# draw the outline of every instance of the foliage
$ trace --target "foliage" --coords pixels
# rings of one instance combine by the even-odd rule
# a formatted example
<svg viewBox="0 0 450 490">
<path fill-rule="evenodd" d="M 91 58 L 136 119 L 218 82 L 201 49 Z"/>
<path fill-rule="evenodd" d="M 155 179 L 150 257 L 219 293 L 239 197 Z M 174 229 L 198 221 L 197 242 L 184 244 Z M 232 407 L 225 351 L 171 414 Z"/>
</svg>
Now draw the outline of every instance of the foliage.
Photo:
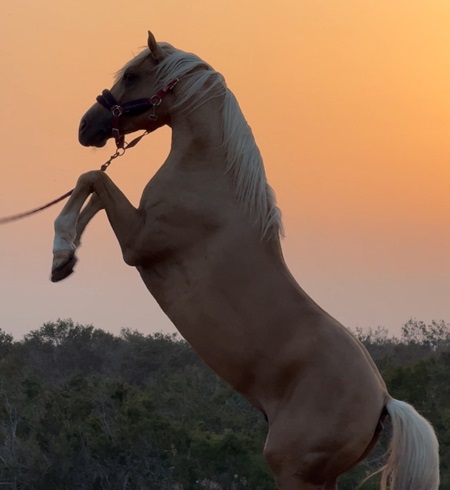
<svg viewBox="0 0 450 490">
<path fill-rule="evenodd" d="M 261 416 L 207 368 L 187 344 L 176 336 L 157 334 L 147 336 L 127 329 L 118 337 L 93 327 L 76 324 L 69 320 L 57 320 L 31 332 L 21 341 L 16 341 L 0 329 L 0 487 L 5 489 L 56 490 L 88 489 L 99 490 L 180 489 L 274 490 L 273 481 L 261 455 L 267 426 Z M 356 333 L 374 356 L 393 396 L 410 402 L 433 423 L 440 437 L 442 464 L 442 489 L 450 489 L 450 390 L 448 381 L 450 372 L 449 324 L 434 322 L 429 325 L 411 320 L 405 325 L 400 339 L 391 338 L 383 329 Z M 354 489 L 379 462 L 374 461 L 384 453 L 382 443 L 368 459 L 340 480 L 340 490 Z M 367 490 L 378 488 L 375 481 L 369 481 L 362 487 Z"/>
</svg>

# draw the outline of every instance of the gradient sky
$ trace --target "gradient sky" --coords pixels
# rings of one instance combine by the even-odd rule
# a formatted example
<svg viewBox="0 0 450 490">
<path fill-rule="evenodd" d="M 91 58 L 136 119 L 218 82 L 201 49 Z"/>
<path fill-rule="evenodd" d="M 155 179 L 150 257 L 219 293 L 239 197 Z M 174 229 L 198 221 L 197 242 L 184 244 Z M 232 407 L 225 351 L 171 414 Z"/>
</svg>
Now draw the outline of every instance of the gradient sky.
<svg viewBox="0 0 450 490">
<path fill-rule="evenodd" d="M 450 2 L 446 0 L 271 0 L 172 0 L 168 2 L 101 0 L 24 0 L 2 4 L 0 119 L 1 151 L 0 216 L 19 212 L 44 203 L 71 189 L 82 172 L 98 168 L 114 150 L 112 141 L 104 150 L 89 150 L 78 145 L 77 129 L 80 118 L 104 87 L 110 87 L 114 72 L 144 45 L 148 28 L 161 40 L 197 54 L 223 73 L 241 105 L 263 154 L 266 170 L 283 212 L 286 235 L 283 243 L 286 259 L 299 283 L 322 307 L 350 328 L 384 326 L 396 333 L 409 318 L 450 321 Z M 57 285 L 49 282 L 54 221 L 61 205 L 34 217 L 0 228 L 0 328 L 18 337 L 52 319 L 69 318 L 117 333 L 123 326 L 148 332 L 174 330 L 143 285 L 136 271 L 124 264 L 117 243 L 104 216 L 98 216 L 86 231 L 75 275 Z M 154 133 L 110 168 L 108 173 L 136 205 L 143 187 L 170 151 L 169 129 Z"/>
</svg>

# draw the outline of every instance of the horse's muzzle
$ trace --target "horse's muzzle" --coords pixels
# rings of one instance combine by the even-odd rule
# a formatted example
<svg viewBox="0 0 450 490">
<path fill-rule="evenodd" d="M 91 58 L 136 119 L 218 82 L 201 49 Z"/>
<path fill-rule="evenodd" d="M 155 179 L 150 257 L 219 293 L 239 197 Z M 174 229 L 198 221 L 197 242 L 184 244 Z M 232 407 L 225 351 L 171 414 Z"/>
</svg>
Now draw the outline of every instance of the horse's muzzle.
<svg viewBox="0 0 450 490">
<path fill-rule="evenodd" d="M 112 136 L 111 131 L 111 118 L 109 114 L 102 114 L 102 117 L 100 121 L 96 118 L 92 117 L 91 111 L 96 110 L 94 105 L 83 117 L 80 122 L 78 136 L 80 144 L 87 147 L 97 147 L 99 148 L 105 146 L 108 139 Z"/>
</svg>

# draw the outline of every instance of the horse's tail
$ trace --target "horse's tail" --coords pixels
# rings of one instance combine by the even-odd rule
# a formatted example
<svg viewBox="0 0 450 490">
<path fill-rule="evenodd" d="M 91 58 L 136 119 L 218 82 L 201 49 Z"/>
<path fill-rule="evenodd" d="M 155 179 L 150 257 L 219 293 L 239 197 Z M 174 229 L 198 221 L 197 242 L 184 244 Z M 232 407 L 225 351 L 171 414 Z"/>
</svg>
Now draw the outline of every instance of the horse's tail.
<svg viewBox="0 0 450 490">
<path fill-rule="evenodd" d="M 381 470 L 381 490 L 389 489 L 394 490 L 437 490 L 439 486 L 439 450 L 437 437 L 430 423 L 417 412 L 410 404 L 391 398 L 385 406 L 392 422 L 392 438 L 388 450 L 388 458 L 387 463 Z"/>
</svg>

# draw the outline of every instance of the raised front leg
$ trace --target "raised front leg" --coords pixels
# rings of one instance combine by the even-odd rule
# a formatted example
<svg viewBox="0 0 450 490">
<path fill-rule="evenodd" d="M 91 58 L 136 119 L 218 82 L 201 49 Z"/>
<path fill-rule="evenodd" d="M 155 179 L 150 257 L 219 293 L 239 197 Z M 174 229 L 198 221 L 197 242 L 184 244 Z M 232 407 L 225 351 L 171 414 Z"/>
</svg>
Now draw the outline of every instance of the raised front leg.
<svg viewBox="0 0 450 490">
<path fill-rule="evenodd" d="M 91 220 L 100 210 L 104 208 L 103 204 L 96 194 L 93 193 L 87 205 L 83 208 L 78 217 L 76 225 L 76 235 L 72 246 L 70 242 L 70 231 L 66 230 L 66 240 L 62 240 L 61 236 L 64 236 L 64 220 L 62 220 L 62 227 L 59 221 L 55 222 L 55 230 L 57 226 L 59 232 L 55 237 L 55 247 L 54 245 L 55 254 L 51 278 L 54 283 L 67 277 L 73 272 L 75 264 L 77 261 L 75 250 L 81 245 L 81 237 L 87 225 Z M 60 246 L 58 250 L 58 245 Z"/>
<path fill-rule="evenodd" d="M 91 171 L 80 176 L 74 191 L 60 214 L 55 221 L 55 236 L 53 248 L 53 259 L 51 279 L 54 282 L 60 281 L 72 273 L 76 262 L 75 251 L 79 244 L 81 235 L 89 221 L 101 209 L 105 209 L 109 220 L 117 237 L 123 253 L 132 245 L 132 241 L 142 224 L 141 215 L 120 190 L 103 171 Z M 86 200 L 92 193 L 95 193 L 88 205 L 81 211 Z"/>
<path fill-rule="evenodd" d="M 77 249 L 81 244 L 81 237 L 87 225 L 98 212 L 104 208 L 102 201 L 99 198 L 96 193 L 93 193 L 90 198 L 88 204 L 84 207 L 79 215 L 77 222 L 76 229 L 76 235 L 74 243 Z"/>
</svg>

